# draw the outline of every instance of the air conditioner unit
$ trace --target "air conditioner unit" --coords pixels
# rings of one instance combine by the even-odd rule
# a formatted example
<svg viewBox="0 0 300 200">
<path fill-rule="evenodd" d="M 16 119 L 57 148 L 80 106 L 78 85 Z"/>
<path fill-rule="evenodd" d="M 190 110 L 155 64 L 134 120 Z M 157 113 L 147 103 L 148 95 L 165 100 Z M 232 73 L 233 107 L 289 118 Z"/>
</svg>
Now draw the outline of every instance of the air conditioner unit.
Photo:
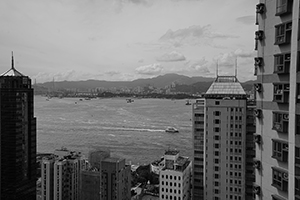
<svg viewBox="0 0 300 200">
<path fill-rule="evenodd" d="M 253 112 L 255 117 L 260 118 L 262 117 L 262 110 L 260 109 L 255 109 Z"/>
<path fill-rule="evenodd" d="M 254 134 L 254 142 L 260 144 L 261 142 L 261 135 L 257 134 Z"/>
<path fill-rule="evenodd" d="M 283 114 L 283 119 L 285 120 L 289 120 L 289 115 L 287 114 Z"/>
<path fill-rule="evenodd" d="M 253 185 L 253 193 L 257 195 L 260 195 L 261 190 L 260 186 L 256 185 Z"/>
<path fill-rule="evenodd" d="M 273 130 L 274 129 L 277 131 L 281 131 L 282 129 L 281 124 L 277 122 L 278 123 L 275 122 L 273 126 Z"/>
<path fill-rule="evenodd" d="M 255 89 L 257 92 L 261 92 L 262 90 L 262 84 L 261 83 L 258 83 L 254 84 Z"/>
<path fill-rule="evenodd" d="M 258 160 L 254 159 L 253 163 L 253 167 L 259 170 L 261 167 L 261 162 Z"/>
<path fill-rule="evenodd" d="M 263 58 L 261 57 L 255 57 L 254 60 L 254 65 L 257 66 L 262 66 L 263 62 Z"/>
<path fill-rule="evenodd" d="M 263 14 L 265 11 L 265 4 L 261 3 L 260 3 L 256 5 L 256 13 Z"/>
<path fill-rule="evenodd" d="M 255 33 L 255 40 L 260 40 L 260 42 L 263 38 L 264 33 L 263 35 L 264 32 L 261 30 L 257 31 Z"/>
<path fill-rule="evenodd" d="M 282 178 L 287 181 L 288 179 L 288 173 L 282 173 Z"/>
</svg>

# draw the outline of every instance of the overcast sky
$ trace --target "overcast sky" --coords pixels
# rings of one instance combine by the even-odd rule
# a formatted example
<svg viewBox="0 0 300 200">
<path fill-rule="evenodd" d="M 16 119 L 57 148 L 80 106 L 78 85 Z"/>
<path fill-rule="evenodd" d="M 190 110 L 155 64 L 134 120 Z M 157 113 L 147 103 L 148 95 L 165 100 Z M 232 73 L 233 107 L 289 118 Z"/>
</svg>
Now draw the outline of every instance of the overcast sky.
<svg viewBox="0 0 300 200">
<path fill-rule="evenodd" d="M 16 0 L 0 0 L 0 65 L 1 73 L 9 69 L 11 65 L 11 51 L 14 51 L 15 66 L 18 70 L 34 79 L 39 83 L 53 80 L 84 80 L 88 79 L 111 80 L 133 80 L 139 78 L 146 78 L 169 73 L 176 73 L 191 76 L 215 76 L 217 59 L 219 61 L 219 75 L 233 75 L 236 56 L 238 65 L 238 77 L 240 81 L 255 79 L 253 75 L 254 40 L 255 22 L 255 6 L 258 0 L 28 0 L 24 1 Z"/>
</svg>

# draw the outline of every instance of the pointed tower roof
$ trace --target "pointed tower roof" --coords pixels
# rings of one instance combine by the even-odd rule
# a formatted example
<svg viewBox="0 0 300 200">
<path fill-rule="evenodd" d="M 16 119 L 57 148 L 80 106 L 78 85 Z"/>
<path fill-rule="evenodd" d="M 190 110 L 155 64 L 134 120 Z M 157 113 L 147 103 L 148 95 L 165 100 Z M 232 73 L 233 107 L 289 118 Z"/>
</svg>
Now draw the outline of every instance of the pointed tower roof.
<svg viewBox="0 0 300 200">
<path fill-rule="evenodd" d="M 217 77 L 205 94 L 205 97 L 208 98 L 220 98 L 229 97 L 246 98 L 246 94 L 243 88 L 240 83 L 236 77 L 237 76 L 217 76 Z"/>
<path fill-rule="evenodd" d="M 12 54 L 12 64 L 11 69 L 10 69 L 2 74 L 0 76 L 24 76 L 24 75 L 14 68 L 14 64 L 13 51 Z"/>
</svg>

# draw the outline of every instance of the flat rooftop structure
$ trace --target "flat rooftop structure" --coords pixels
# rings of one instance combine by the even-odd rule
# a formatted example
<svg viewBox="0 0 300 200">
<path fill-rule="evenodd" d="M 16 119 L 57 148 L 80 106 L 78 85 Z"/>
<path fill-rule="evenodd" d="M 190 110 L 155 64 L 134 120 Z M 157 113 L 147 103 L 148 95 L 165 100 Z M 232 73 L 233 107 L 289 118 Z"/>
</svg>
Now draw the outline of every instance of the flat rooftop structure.
<svg viewBox="0 0 300 200">
<path fill-rule="evenodd" d="M 115 163 L 120 162 L 125 159 L 121 158 L 109 157 L 110 158 L 106 158 L 102 161 L 107 162 Z"/>
<path fill-rule="evenodd" d="M 165 153 L 165 155 L 175 155 L 179 154 L 179 151 L 177 150 L 166 150 Z"/>
<path fill-rule="evenodd" d="M 204 96 L 206 98 L 222 98 L 226 97 L 233 98 L 245 98 L 248 96 L 247 95 L 240 83 L 236 77 L 237 76 L 218 76 L 215 80 L 211 85 L 207 91 Z"/>
</svg>

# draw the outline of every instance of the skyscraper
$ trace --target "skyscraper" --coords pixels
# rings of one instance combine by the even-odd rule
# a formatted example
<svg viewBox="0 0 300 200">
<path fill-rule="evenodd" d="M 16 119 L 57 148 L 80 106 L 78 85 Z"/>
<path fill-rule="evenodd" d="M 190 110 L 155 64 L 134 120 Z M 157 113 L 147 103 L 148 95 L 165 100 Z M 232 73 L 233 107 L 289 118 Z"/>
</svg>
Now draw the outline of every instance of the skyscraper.
<svg viewBox="0 0 300 200">
<path fill-rule="evenodd" d="M 193 187 L 194 199 L 216 200 L 231 199 L 241 200 L 248 199 L 252 199 L 252 185 L 254 181 L 253 168 L 254 146 L 253 144 L 254 120 L 251 110 L 254 108 L 253 101 L 248 101 L 247 96 L 241 85 L 235 76 L 218 76 L 212 84 L 202 99 L 197 100 L 193 107 L 193 133 L 194 155 L 194 166 Z"/>
<path fill-rule="evenodd" d="M 0 75 L 0 126 L 0 145 L 1 149 L 0 170 L 1 183 L 0 184 L 1 200 L 11 200 L 16 199 L 31 200 L 36 198 L 36 147 L 36 119 L 34 116 L 33 101 L 33 90 L 31 87 L 31 81 L 29 77 L 24 75 L 15 69 L 13 57 L 12 58 L 12 68 Z"/>
<path fill-rule="evenodd" d="M 256 142 L 256 181 L 253 189 L 256 194 L 256 199 L 273 200 L 300 200 L 300 112 L 299 108 L 300 102 L 299 55 L 299 0 L 274 0 L 272 1 L 260 0 L 256 7 L 257 21 L 258 28 L 255 34 L 255 38 L 257 54 L 255 58 L 255 74 L 257 75 L 256 94 L 257 105 L 256 116 L 256 134 L 255 138 Z"/>
</svg>

